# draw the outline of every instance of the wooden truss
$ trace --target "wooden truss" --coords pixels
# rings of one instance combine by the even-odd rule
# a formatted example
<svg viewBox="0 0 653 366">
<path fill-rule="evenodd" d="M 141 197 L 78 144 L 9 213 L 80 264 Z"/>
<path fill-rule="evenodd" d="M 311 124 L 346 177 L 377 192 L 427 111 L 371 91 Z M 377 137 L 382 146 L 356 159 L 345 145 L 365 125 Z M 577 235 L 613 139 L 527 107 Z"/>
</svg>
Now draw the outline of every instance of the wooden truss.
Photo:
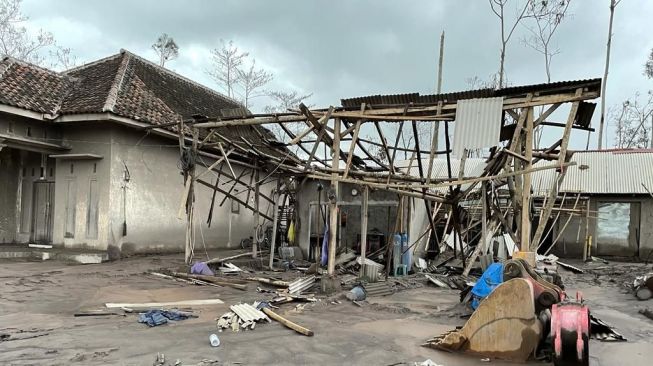
<svg viewBox="0 0 653 366">
<path fill-rule="evenodd" d="M 462 241 L 461 202 L 473 195 L 480 197 L 483 214 L 476 217 L 483 227 L 482 236 L 474 254 L 461 256 L 473 262 L 475 255 L 484 251 L 488 241 L 497 230 L 509 232 L 523 251 L 533 251 L 540 244 L 566 172 L 566 168 L 570 166 L 568 148 L 572 129 L 591 131 L 587 124 L 580 123 L 579 107 L 586 101 L 598 98 L 600 93 L 600 80 L 592 80 L 503 89 L 503 118 L 500 141 L 491 149 L 482 173 L 476 176 L 466 176 L 462 168 L 458 176 L 452 176 L 451 150 L 448 129 L 455 120 L 458 98 L 436 97 L 430 102 L 400 104 L 363 102 L 355 108 L 351 106 L 310 109 L 300 104 L 299 109 L 277 114 L 262 114 L 231 118 L 204 117 L 186 121 L 179 126 L 180 144 L 184 144 L 181 131 L 191 131 L 193 138 L 192 151 L 211 148 L 221 160 L 207 167 L 234 183 L 249 186 L 257 198 L 252 206 L 247 199 L 240 202 L 259 216 L 258 197 L 277 205 L 278 197 L 265 197 L 259 190 L 260 181 L 257 177 L 248 184 L 234 172 L 235 156 L 248 157 L 256 163 L 236 162 L 254 169 L 253 177 L 261 172 L 301 179 L 311 178 L 330 182 L 330 220 L 332 227 L 337 226 L 339 186 L 342 182 L 362 186 L 365 200 L 371 190 L 383 190 L 422 201 L 430 221 L 428 236 L 435 235 L 435 214 L 443 204 L 450 208 L 454 238 L 458 244 Z M 539 225 L 531 231 L 531 173 L 554 168 L 559 174 L 540 209 Z M 286 135 L 283 141 L 272 141 L 264 136 L 257 140 L 228 138 L 221 131 L 238 126 L 275 126 Z M 436 141 L 420 141 L 419 126 L 432 126 L 436 122 L 444 123 L 446 149 L 438 150 Z M 534 149 L 534 133 L 545 126 L 561 127 L 560 139 L 545 149 Z M 189 172 L 186 191 L 191 192 L 195 181 L 232 198 L 234 189 L 211 183 Z M 491 201 L 492 191 L 503 186 L 509 189 L 509 203 L 502 207 Z M 433 163 L 437 155 L 444 155 L 447 163 L 448 176 L 433 176 Z M 336 234 L 334 229 L 330 236 L 328 273 L 334 274 Z M 571 105 L 565 122 L 552 122 L 547 119 L 563 105 Z M 184 197 L 190 221 L 192 214 L 187 193 Z M 362 237 L 366 234 L 366 211 L 362 220 Z M 398 153 L 408 158 L 399 164 Z M 269 153 L 270 146 L 276 147 L 276 154 Z M 551 163 L 533 165 L 542 159 Z M 411 145 L 399 143 L 411 139 Z M 200 142 L 199 135 L 207 136 Z M 459 164 L 464 168 L 464 157 Z M 462 244 L 457 249 L 463 253 Z"/>
</svg>

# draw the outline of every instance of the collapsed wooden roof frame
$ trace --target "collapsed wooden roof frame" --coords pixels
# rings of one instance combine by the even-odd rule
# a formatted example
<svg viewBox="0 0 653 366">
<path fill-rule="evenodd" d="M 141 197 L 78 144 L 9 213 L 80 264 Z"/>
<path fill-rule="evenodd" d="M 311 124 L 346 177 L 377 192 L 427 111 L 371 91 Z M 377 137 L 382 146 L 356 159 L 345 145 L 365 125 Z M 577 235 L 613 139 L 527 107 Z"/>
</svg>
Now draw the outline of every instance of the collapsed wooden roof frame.
<svg viewBox="0 0 653 366">
<path fill-rule="evenodd" d="M 250 143 L 248 149 L 221 136 L 226 146 L 247 155 L 256 154 L 258 162 L 255 167 L 268 164 L 277 172 L 331 181 L 331 225 L 337 225 L 337 200 L 339 183 L 353 183 L 363 187 L 365 198 L 369 189 L 380 189 L 424 200 L 429 218 L 432 217 L 430 202 L 447 203 L 457 206 L 460 199 L 466 196 L 480 183 L 493 181 L 509 184 L 515 213 L 519 215 L 518 232 L 522 250 L 527 251 L 537 247 L 541 239 L 547 219 L 551 213 L 557 192 L 569 165 L 567 152 L 571 129 L 592 130 L 575 124 L 580 103 L 600 97 L 600 79 L 504 89 L 516 91 L 503 96 L 503 111 L 515 121 L 501 128 L 512 133 L 505 147 L 495 147 L 482 174 L 476 177 L 452 176 L 448 125 L 455 120 L 457 100 L 440 100 L 432 103 L 371 105 L 362 103 L 359 111 L 344 107 L 310 110 L 302 104 L 298 110 L 275 114 L 262 114 L 233 118 L 206 118 L 186 122 L 197 137 L 199 129 L 208 129 L 217 136 L 221 128 L 252 125 L 278 125 L 291 141 L 285 146 L 296 146 L 309 156 L 303 160 L 292 154 L 287 154 L 284 159 L 264 153 Z M 530 216 L 522 207 L 530 207 L 531 172 L 555 168 L 560 172 L 550 192 L 551 197 L 542 209 L 540 223 L 534 234 L 530 234 Z M 446 151 L 435 151 L 433 142 L 429 151 L 420 150 L 416 123 L 427 123 L 444 122 Z M 555 124 L 563 128 L 562 137 L 553 145 L 541 151 L 533 151 L 533 135 L 535 127 Z M 416 178 L 395 165 L 397 151 L 406 151 L 412 154 L 410 164 L 416 163 L 419 173 Z M 449 177 L 432 179 L 433 158 L 438 154 L 446 154 Z M 553 124 L 546 120 L 559 106 L 571 102 L 570 112 L 565 123 Z M 406 122 L 411 125 L 416 148 L 399 147 L 399 140 Z M 390 145 L 379 122 L 400 123 L 394 144 Z M 380 143 L 359 137 L 361 125 L 373 122 Z M 374 162 L 378 167 L 370 170 L 354 153 L 356 146 L 366 155 L 366 159 Z M 382 147 L 387 163 L 370 153 L 368 147 L 374 145 Z M 321 143 L 331 149 L 331 159 L 321 158 L 316 153 Z M 330 244 L 328 273 L 334 274 L 335 245 Z M 297 122 L 305 124 L 307 129 L 295 135 L 286 125 Z M 540 160 L 550 160 L 554 163 L 534 168 L 533 164 Z M 496 218 L 495 226 L 501 225 L 500 215 L 488 213 L 487 219 Z M 434 189 L 448 187 L 449 195 L 437 194 Z M 423 166 L 421 156 L 428 152 L 428 167 Z M 258 187 L 255 187 L 257 199 L 254 210 L 258 215 Z M 540 115 L 535 118 L 535 107 L 542 107 Z M 219 145 L 227 164 L 229 159 L 223 148 Z M 346 151 L 340 146 L 345 141 L 350 143 Z M 220 190 L 224 194 L 231 197 L 230 191 Z M 345 162 L 344 169 L 339 168 L 341 160 Z M 457 210 L 453 210 L 455 224 Z M 430 229 L 434 230 L 432 218 Z"/>
</svg>

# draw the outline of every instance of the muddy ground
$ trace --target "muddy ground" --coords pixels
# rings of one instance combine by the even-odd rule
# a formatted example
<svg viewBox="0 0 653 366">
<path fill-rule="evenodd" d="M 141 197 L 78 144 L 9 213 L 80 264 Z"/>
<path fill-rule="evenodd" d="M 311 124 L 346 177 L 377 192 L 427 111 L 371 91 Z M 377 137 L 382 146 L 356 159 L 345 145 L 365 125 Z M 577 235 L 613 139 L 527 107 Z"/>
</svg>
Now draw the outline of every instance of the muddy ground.
<svg viewBox="0 0 653 366">
<path fill-rule="evenodd" d="M 478 357 L 447 353 L 419 346 L 427 339 L 465 322 L 459 316 L 458 291 L 435 288 L 418 278 L 415 288 L 402 290 L 388 297 L 369 298 L 369 305 L 359 307 L 343 299 L 339 304 L 325 298 L 300 310 L 296 309 L 296 303 L 283 305 L 280 313 L 315 331 L 315 337 L 300 336 L 277 323 L 260 324 L 252 331 L 218 333 L 214 319 L 227 311 L 229 305 L 265 298 L 256 291 L 257 284 L 251 283 L 248 291 L 226 288 L 195 286 L 149 276 L 143 272 L 160 268 L 175 268 L 183 265 L 183 255 L 132 258 L 98 265 L 75 265 L 59 262 L 0 262 L 0 334 L 4 334 L 5 341 L 0 340 L 0 365 L 152 365 L 158 353 L 164 353 L 166 364 L 173 365 L 179 359 L 182 365 L 202 364 L 202 360 L 218 360 L 220 365 L 409 365 L 429 359 L 441 365 L 515 365 L 497 360 L 486 363 Z M 653 358 L 653 321 L 638 314 L 638 309 L 648 305 L 653 308 L 653 300 L 638 302 L 623 285 L 636 274 L 651 271 L 651 264 L 593 263 L 584 267 L 599 268 L 578 276 L 560 269 L 569 292 L 583 291 L 593 313 L 612 325 L 629 340 L 624 343 L 608 343 L 591 340 L 590 351 L 592 365 L 650 365 Z M 93 317 L 72 317 L 77 311 L 102 309 L 105 302 L 131 302 L 170 301 L 219 298 L 224 304 L 193 308 L 198 318 L 151 328 L 137 322 L 137 315 Z M 217 332 L 222 343 L 217 349 L 209 346 L 208 336 Z M 547 365 L 534 360 L 532 364 Z"/>
</svg>

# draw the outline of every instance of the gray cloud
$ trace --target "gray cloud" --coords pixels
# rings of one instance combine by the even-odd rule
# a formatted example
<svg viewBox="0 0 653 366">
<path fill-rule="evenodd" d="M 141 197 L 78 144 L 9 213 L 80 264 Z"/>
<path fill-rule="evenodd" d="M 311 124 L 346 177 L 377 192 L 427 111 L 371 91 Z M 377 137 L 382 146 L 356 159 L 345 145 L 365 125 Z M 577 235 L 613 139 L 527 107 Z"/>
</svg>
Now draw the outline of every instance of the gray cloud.
<svg viewBox="0 0 653 366">
<path fill-rule="evenodd" d="M 340 98 L 380 93 L 433 92 L 437 65 L 437 51 L 440 32 L 446 30 L 444 92 L 468 89 L 464 79 L 473 76 L 486 77 L 498 69 L 499 26 L 486 1 L 300 1 L 254 1 L 153 1 L 25 0 L 24 11 L 31 18 L 30 27 L 41 27 L 52 32 L 63 46 L 72 47 L 82 60 L 89 61 L 115 53 L 122 47 L 154 60 L 150 45 L 160 33 L 166 32 L 175 38 L 180 47 L 180 58 L 170 63 L 170 68 L 202 83 L 216 87 L 204 71 L 209 67 L 210 49 L 217 47 L 220 39 L 230 39 L 257 58 L 257 63 L 275 72 L 275 88 L 293 88 L 314 93 L 311 102 L 319 106 L 337 104 Z M 653 12 L 653 1 L 630 0 L 619 4 L 615 21 L 613 51 L 608 91 L 609 104 L 616 104 L 635 93 L 653 88 L 653 83 L 642 76 L 642 65 L 653 43 L 653 24 L 648 18 Z M 602 76 L 609 11 L 607 2 L 575 0 L 571 5 L 573 16 L 559 30 L 557 43 L 561 53 L 553 59 L 553 80 L 581 79 Z M 541 56 L 518 41 L 526 32 L 520 27 L 510 44 L 507 55 L 508 79 L 515 84 L 539 83 L 546 81 Z M 585 146 L 582 134 L 574 143 L 576 147 Z M 255 101 L 257 108 L 264 102 Z"/>
</svg>

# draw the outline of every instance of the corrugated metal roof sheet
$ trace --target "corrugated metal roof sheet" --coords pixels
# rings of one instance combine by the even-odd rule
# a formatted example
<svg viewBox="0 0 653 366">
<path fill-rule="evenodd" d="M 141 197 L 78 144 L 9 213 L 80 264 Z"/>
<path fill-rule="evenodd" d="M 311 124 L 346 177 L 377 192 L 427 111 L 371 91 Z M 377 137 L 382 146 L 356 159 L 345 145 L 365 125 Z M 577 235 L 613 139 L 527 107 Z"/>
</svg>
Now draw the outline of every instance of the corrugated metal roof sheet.
<svg viewBox="0 0 653 366">
<path fill-rule="evenodd" d="M 642 183 L 649 189 L 653 191 L 653 150 L 604 150 L 602 151 L 579 151 L 574 153 L 571 160 L 577 164 L 569 167 L 561 188 L 559 192 L 580 192 L 590 194 L 648 194 Z M 554 170 L 546 170 L 533 173 L 533 186 L 535 194 L 541 195 L 546 193 L 550 189 L 557 174 Z M 539 162 L 535 166 L 549 164 L 551 162 Z"/>
<path fill-rule="evenodd" d="M 571 92 L 580 87 L 586 87 L 592 91 L 600 92 L 601 78 L 567 81 L 519 86 L 509 87 L 501 89 L 480 89 L 449 93 L 425 95 L 421 95 L 417 93 L 385 95 L 373 95 L 360 97 L 340 99 L 343 107 L 359 108 L 362 102 L 375 106 L 386 105 L 405 105 L 410 103 L 419 104 L 434 104 L 440 101 L 454 102 L 461 99 L 484 98 L 504 96 L 515 96 L 524 95 L 531 92 L 537 92 L 541 95 L 546 95 L 552 93 Z"/>
<path fill-rule="evenodd" d="M 484 98 L 460 100 L 457 103 L 453 147 L 453 156 L 460 157 L 464 154 L 464 149 L 477 149 L 498 145 L 502 121 L 503 105 L 503 97 L 496 97 L 494 98 Z"/>
</svg>

